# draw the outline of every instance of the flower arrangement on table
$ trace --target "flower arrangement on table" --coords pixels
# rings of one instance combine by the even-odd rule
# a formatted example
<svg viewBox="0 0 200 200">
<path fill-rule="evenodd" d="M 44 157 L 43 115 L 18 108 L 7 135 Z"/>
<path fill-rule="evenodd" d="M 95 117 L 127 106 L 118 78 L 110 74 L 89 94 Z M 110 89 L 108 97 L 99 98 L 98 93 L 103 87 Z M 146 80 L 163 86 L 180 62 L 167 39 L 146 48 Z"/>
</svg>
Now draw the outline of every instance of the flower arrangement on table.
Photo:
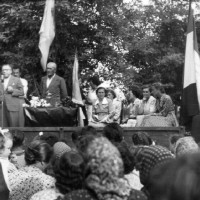
<svg viewBox="0 0 200 200">
<path fill-rule="evenodd" d="M 26 104 L 23 104 L 23 107 L 35 107 L 33 108 L 42 107 L 51 107 L 51 104 L 46 102 L 48 101 L 44 99 L 39 99 L 39 97 L 34 97 L 34 95 L 30 101 L 30 105 Z"/>
</svg>

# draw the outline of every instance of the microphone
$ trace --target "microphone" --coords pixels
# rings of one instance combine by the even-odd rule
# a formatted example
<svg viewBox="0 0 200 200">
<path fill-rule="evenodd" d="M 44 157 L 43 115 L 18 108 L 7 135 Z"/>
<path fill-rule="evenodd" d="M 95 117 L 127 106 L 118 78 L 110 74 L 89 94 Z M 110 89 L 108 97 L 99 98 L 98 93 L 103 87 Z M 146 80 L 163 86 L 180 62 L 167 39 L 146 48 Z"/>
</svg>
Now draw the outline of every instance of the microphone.
<svg viewBox="0 0 200 200">
<path fill-rule="evenodd" d="M 1 83 L 4 83 L 4 76 L 5 75 L 1 74 Z"/>
</svg>

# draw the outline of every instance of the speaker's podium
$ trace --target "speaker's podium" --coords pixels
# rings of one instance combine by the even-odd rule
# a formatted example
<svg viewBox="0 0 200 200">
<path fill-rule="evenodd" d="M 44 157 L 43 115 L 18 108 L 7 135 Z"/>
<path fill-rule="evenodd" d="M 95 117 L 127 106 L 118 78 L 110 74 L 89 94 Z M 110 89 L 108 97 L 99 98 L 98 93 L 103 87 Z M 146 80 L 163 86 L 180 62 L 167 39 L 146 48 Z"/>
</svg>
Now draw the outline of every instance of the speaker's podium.
<svg viewBox="0 0 200 200">
<path fill-rule="evenodd" d="M 197 143 L 200 142 L 200 114 L 195 116 L 194 116 L 192 120 L 192 123 L 191 134 L 195 139 Z"/>
</svg>

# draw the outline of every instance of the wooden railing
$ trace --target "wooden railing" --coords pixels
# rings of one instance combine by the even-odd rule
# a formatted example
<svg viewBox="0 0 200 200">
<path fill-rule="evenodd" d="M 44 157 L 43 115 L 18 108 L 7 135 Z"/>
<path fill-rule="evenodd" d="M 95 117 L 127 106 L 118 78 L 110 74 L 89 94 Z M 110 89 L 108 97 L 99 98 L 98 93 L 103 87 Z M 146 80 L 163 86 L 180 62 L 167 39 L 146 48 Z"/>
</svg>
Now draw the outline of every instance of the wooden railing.
<svg viewBox="0 0 200 200">
<path fill-rule="evenodd" d="M 156 143 L 167 147 L 169 146 L 169 137 L 173 135 L 179 134 L 183 134 L 186 132 L 185 131 L 184 127 L 135 127 L 127 128 L 129 127 L 124 127 L 124 137 L 126 141 L 130 144 L 132 143 L 132 139 L 131 138 L 133 133 L 139 131 L 144 131 L 148 133 Z M 62 138 L 66 140 L 70 146 L 72 145 L 71 134 L 74 131 L 80 130 L 82 128 L 80 127 L 23 127 L 19 128 L 9 128 L 10 130 L 17 129 L 23 131 L 25 134 L 26 139 L 26 143 L 29 143 L 33 138 L 39 134 L 39 132 L 43 132 L 43 134 L 54 134 L 58 136 L 60 138 Z M 103 129 L 104 128 L 97 128 L 97 131 L 101 133 Z"/>
</svg>

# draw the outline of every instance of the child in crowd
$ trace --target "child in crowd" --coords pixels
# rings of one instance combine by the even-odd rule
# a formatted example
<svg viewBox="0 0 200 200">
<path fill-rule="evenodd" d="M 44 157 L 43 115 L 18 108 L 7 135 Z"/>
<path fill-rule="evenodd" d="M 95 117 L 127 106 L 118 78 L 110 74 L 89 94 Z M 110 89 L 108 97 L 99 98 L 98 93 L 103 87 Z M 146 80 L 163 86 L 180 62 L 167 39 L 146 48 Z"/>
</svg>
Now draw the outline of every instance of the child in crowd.
<svg viewBox="0 0 200 200">
<path fill-rule="evenodd" d="M 23 132 L 18 130 L 14 130 L 12 133 L 13 139 L 13 143 L 12 152 L 10 156 L 10 160 L 18 169 L 25 166 L 26 165 L 24 157 L 24 134 Z"/>
</svg>

